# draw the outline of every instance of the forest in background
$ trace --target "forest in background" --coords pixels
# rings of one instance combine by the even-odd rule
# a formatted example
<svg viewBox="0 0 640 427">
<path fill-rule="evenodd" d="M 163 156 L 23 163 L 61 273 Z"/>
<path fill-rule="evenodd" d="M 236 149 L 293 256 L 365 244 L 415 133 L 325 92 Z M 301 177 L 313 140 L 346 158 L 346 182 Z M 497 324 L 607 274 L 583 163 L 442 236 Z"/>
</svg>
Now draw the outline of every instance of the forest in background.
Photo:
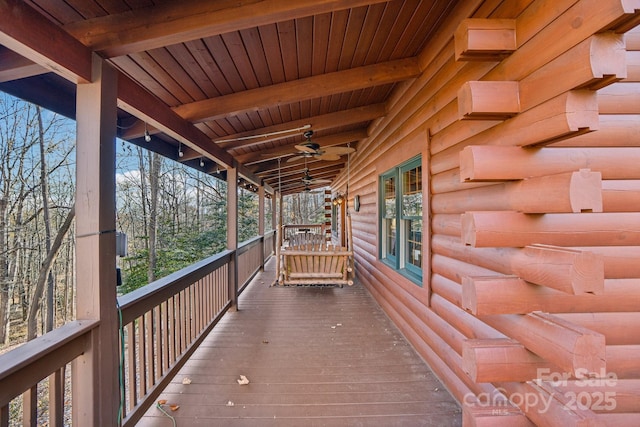
<svg viewBox="0 0 640 427">
<path fill-rule="evenodd" d="M 75 253 L 74 208 L 75 186 L 75 122 L 4 94 L 0 96 L 0 353 L 74 319 L 75 313 Z M 117 293 L 124 294 L 225 249 L 226 245 L 226 182 L 124 141 L 118 141 L 116 167 L 117 230 L 127 235 L 127 256 L 116 259 L 124 280 Z M 284 197 L 283 208 L 284 224 L 317 223 L 324 221 L 324 193 L 312 192 Z M 258 235 L 258 199 L 257 194 L 240 187 L 238 197 L 239 208 L 238 230 L 240 242 Z M 265 230 L 272 230 L 271 203 L 266 203 Z"/>
</svg>

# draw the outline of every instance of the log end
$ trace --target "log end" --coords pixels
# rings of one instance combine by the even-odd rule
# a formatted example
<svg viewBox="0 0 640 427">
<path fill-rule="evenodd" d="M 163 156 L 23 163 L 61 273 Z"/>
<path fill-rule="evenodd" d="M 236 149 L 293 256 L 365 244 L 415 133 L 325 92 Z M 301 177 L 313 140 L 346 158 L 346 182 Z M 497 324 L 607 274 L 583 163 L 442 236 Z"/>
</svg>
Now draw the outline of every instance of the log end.
<svg viewBox="0 0 640 427">
<path fill-rule="evenodd" d="M 466 402 L 463 408 L 463 427 L 531 427 L 532 423 L 519 409 L 507 403 L 503 404 L 486 404 L 484 403 L 470 404 Z"/>
<path fill-rule="evenodd" d="M 462 308 L 472 313 L 473 314 L 477 314 L 477 299 L 476 288 L 475 283 L 476 279 L 465 275 L 462 279 L 462 300 L 461 302 Z"/>
<path fill-rule="evenodd" d="M 464 83 L 458 92 L 458 107 L 460 119 L 493 120 L 505 120 L 519 113 L 520 109 L 519 94 L 519 87 L 518 82 L 510 81 L 469 81 Z"/>
<path fill-rule="evenodd" d="M 577 378 L 586 377 L 598 377 L 606 373 L 606 351 L 605 336 L 595 333 L 591 334 L 583 334 L 580 338 L 576 340 L 573 350 L 573 373 Z"/>
<path fill-rule="evenodd" d="M 588 169 L 581 169 L 580 171 L 572 173 L 569 186 L 569 195 L 572 212 L 576 213 L 581 212 L 603 212 L 603 207 L 602 174 L 599 172 L 593 172 Z"/>
<path fill-rule="evenodd" d="M 461 237 L 463 245 L 472 246 L 476 246 L 476 231 L 475 218 L 474 213 L 470 212 L 462 214 L 461 221 Z"/>
<path fill-rule="evenodd" d="M 605 286 L 604 259 L 602 255 L 587 251 L 583 251 L 576 256 L 572 265 L 571 264 L 570 278 L 574 294 L 590 293 L 598 295 L 604 294 Z"/>
<path fill-rule="evenodd" d="M 600 88 L 615 81 L 618 81 L 627 77 L 626 47 L 623 34 L 617 34 L 609 32 L 597 34 L 592 37 L 590 49 L 593 75 L 601 79 L 602 83 L 589 87 L 592 90 Z"/>
</svg>

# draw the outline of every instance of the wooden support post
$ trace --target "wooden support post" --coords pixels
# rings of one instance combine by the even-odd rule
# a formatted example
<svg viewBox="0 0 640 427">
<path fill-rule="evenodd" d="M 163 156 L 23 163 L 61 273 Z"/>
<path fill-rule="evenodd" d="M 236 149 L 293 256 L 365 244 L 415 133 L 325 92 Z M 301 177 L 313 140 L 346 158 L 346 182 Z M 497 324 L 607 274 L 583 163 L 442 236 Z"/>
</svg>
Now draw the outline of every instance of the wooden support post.
<svg viewBox="0 0 640 427">
<path fill-rule="evenodd" d="M 599 374 L 606 371 L 605 336 L 592 330 L 565 320 L 557 316 L 539 312 L 523 315 L 501 315 L 483 316 L 482 320 L 507 336 L 523 344 L 526 348 L 550 363 L 573 375 L 591 373 Z"/>
<path fill-rule="evenodd" d="M 510 182 L 435 195 L 432 198 L 432 210 L 436 213 L 462 213 L 466 211 L 510 210 L 528 213 L 564 213 L 588 211 L 593 212 L 602 212 L 603 208 L 602 193 L 602 182 L 600 173 L 584 169 L 583 170 L 527 179 L 516 182 Z M 539 196 L 544 193 L 544 197 Z"/>
<path fill-rule="evenodd" d="M 87 426 L 119 425 L 118 409 L 120 401 L 120 390 L 118 382 L 119 353 L 118 320 L 116 306 L 115 159 L 117 111 L 117 71 L 96 54 L 93 58 L 93 83 L 78 84 L 77 89 L 76 212 L 77 320 L 98 320 L 100 324 L 92 335 L 90 349 L 72 363 L 73 399 L 73 424 Z"/>
<path fill-rule="evenodd" d="M 229 168 L 227 171 L 227 249 L 232 250 L 233 254 L 229 263 L 229 269 L 228 273 L 229 277 L 228 286 L 229 298 L 232 305 L 232 310 L 238 310 L 238 270 L 237 259 L 238 237 L 238 172 L 237 168 Z"/>
<path fill-rule="evenodd" d="M 281 257 L 281 253 L 283 242 L 283 226 L 282 222 L 283 218 L 282 209 L 282 195 L 279 191 L 275 193 L 274 200 L 278 201 L 277 202 L 277 209 L 274 209 L 274 217 L 277 218 L 276 231 L 275 247 L 276 265 L 276 275 L 275 284 L 283 285 L 283 279 L 281 269 L 281 265 L 282 261 Z"/>
<path fill-rule="evenodd" d="M 640 216 L 635 213 L 592 213 L 531 215 L 515 212 L 499 211 L 497 212 L 467 212 L 462 217 L 462 239 L 465 244 L 477 247 L 522 247 L 538 243 L 543 244 L 563 246 L 635 246 L 640 245 Z"/>
<path fill-rule="evenodd" d="M 590 148 L 560 148 L 552 147 L 533 149 L 526 149 L 521 147 L 475 146 L 466 146 L 460 153 L 460 181 L 479 181 L 516 180 L 530 177 L 543 176 L 569 172 L 587 168 L 595 172 L 600 172 L 603 180 L 617 180 L 640 179 L 640 147 Z"/>
<path fill-rule="evenodd" d="M 499 60 L 507 56 L 517 48 L 516 35 L 516 21 L 512 19 L 490 19 L 470 18 L 462 21 L 454 33 L 455 51 L 455 59 L 458 61 L 494 61 Z"/>
<path fill-rule="evenodd" d="M 524 314 L 535 311 L 540 311 L 552 313 L 591 312 L 636 312 L 640 304 L 640 279 L 613 279 L 605 280 L 604 291 L 601 295 L 582 294 L 578 295 L 573 295 L 544 286 L 536 285 L 515 276 L 495 276 L 473 277 L 465 276 L 462 281 L 462 307 L 477 316 L 496 314 Z"/>
<path fill-rule="evenodd" d="M 258 188 L 258 234 L 262 237 L 263 241 L 261 245 L 260 253 L 260 257 L 261 263 L 260 270 L 264 270 L 265 260 L 264 240 L 265 230 L 265 188 L 262 184 Z"/>
<path fill-rule="evenodd" d="M 458 93 L 458 110 L 460 119 L 493 120 L 503 120 L 513 116 L 520 112 L 519 95 L 519 87 L 518 82 L 504 81 L 470 81 L 463 84 Z"/>
</svg>

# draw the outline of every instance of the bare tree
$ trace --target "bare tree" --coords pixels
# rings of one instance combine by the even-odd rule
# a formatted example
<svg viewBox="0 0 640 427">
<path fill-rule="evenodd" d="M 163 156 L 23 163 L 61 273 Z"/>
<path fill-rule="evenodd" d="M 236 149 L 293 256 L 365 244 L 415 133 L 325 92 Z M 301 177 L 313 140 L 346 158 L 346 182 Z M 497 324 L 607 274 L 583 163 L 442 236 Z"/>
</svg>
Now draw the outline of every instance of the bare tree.
<svg viewBox="0 0 640 427">
<path fill-rule="evenodd" d="M 45 258 L 40 268 L 39 273 L 31 303 L 27 320 L 27 339 L 31 340 L 37 336 L 37 315 L 44 290 L 46 280 L 48 276 L 52 264 L 62 244 L 63 240 L 71 225 L 75 214 L 75 207 L 72 207 L 69 211 L 61 228 L 59 229 L 50 249 L 47 253 Z"/>
<path fill-rule="evenodd" d="M 38 126 L 38 143 L 40 150 L 40 186 L 42 201 L 43 220 L 45 233 L 44 240 L 45 249 L 48 254 L 51 250 L 51 221 L 49 203 L 49 191 L 47 179 L 47 166 L 45 152 L 46 151 L 44 129 L 42 118 L 42 112 L 40 107 L 36 107 L 36 114 Z M 51 331 L 53 328 L 53 315 L 54 307 L 53 303 L 54 297 L 54 279 L 52 270 L 49 269 L 47 277 L 46 296 L 46 310 L 45 331 Z"/>
<path fill-rule="evenodd" d="M 157 253 L 157 238 L 158 224 L 157 220 L 158 214 L 159 179 L 161 168 L 161 158 L 159 154 L 154 152 L 149 152 L 149 215 L 148 230 L 149 252 L 149 258 L 148 279 L 150 283 L 156 279 Z"/>
</svg>

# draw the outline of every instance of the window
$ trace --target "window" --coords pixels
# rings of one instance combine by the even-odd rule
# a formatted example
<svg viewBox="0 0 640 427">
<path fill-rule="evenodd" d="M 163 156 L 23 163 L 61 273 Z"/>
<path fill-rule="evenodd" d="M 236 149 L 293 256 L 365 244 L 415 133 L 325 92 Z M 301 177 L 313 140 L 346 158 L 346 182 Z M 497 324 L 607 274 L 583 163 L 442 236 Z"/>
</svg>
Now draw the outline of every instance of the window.
<svg viewBox="0 0 640 427">
<path fill-rule="evenodd" d="M 383 174 L 380 180 L 381 189 L 380 248 L 380 258 L 389 265 L 421 285 L 422 271 L 422 167 L 420 158 L 416 158 Z"/>
</svg>

